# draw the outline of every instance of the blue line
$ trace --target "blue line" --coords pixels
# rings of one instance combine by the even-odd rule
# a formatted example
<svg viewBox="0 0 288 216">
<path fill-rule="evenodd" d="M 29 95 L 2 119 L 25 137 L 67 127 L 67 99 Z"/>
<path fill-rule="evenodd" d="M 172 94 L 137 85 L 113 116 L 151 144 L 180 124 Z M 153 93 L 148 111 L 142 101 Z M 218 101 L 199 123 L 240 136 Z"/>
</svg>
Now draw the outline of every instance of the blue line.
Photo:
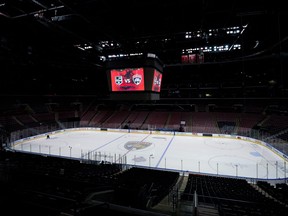
<svg viewBox="0 0 288 216">
<path fill-rule="evenodd" d="M 121 138 L 126 135 L 128 134 L 124 134 L 119 137 L 113 140 L 108 142 L 109 143 L 106 143 L 99 147 L 93 150 L 89 151 L 88 152 L 87 154 L 83 155 L 83 158 L 90 153 L 95 151 L 113 142 Z"/>
<path fill-rule="evenodd" d="M 173 139 L 171 139 L 163 153 L 155 167 L 157 168 L 159 165 L 166 152 L 170 146 L 175 136 L 174 134 L 172 138 Z"/>
</svg>

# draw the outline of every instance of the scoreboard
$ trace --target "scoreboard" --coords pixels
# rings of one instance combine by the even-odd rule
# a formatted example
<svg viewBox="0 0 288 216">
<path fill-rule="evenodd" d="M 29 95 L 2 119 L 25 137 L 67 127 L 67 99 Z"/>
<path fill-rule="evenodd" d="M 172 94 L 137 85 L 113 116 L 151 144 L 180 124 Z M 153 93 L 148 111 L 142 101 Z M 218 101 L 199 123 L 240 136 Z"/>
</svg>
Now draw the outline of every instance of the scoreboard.
<svg viewBox="0 0 288 216">
<path fill-rule="evenodd" d="M 107 76 L 110 95 L 110 99 L 117 100 L 115 99 L 128 100 L 156 100 L 160 99 L 161 86 L 162 82 L 162 73 L 163 69 L 162 62 L 157 58 L 138 56 L 138 58 L 129 58 L 113 60 L 108 62 L 106 66 L 106 70 Z"/>
</svg>

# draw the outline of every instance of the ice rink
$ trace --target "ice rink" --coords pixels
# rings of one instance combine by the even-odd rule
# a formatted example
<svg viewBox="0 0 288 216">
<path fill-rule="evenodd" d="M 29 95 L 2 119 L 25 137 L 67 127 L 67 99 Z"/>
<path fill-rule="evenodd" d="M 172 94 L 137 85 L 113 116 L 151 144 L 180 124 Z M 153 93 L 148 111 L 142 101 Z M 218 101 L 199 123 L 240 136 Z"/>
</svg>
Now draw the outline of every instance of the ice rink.
<svg viewBox="0 0 288 216">
<path fill-rule="evenodd" d="M 67 130 L 55 133 L 50 133 L 50 140 L 43 135 L 27 139 L 23 139 L 16 142 L 13 148 L 16 150 L 32 152 L 48 155 L 54 155 L 72 158 L 79 158 L 93 160 L 103 161 L 155 168 L 171 169 L 175 170 L 209 174 L 235 176 L 240 177 L 270 179 L 285 178 L 287 173 L 286 164 L 284 157 L 265 146 L 255 142 L 243 139 L 238 139 L 231 137 L 209 137 L 193 135 L 169 134 L 142 132 L 134 131 L 130 133 L 122 131 L 80 130 Z"/>
</svg>

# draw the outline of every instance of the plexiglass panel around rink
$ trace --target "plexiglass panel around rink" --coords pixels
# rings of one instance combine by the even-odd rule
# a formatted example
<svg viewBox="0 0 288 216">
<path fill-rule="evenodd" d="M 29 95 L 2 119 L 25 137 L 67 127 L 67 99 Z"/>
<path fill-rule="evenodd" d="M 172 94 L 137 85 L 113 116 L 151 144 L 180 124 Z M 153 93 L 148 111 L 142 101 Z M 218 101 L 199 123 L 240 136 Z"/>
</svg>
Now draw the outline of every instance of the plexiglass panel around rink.
<svg viewBox="0 0 288 216">
<path fill-rule="evenodd" d="M 287 146 L 287 142 L 273 138 L 273 142 L 269 143 L 269 137 L 251 130 L 244 133 L 247 136 L 235 134 L 197 133 L 170 131 L 163 131 L 150 129 L 146 130 L 94 128 L 80 127 L 76 124 L 70 123 L 69 128 L 59 130 L 59 128 L 51 126 L 13 132 L 7 145 L 10 149 L 33 153 L 77 159 L 84 161 L 112 163 L 118 163 L 127 166 L 137 166 L 158 169 L 176 170 L 204 174 L 261 179 L 286 179 L 287 175 L 287 155 L 285 154 Z"/>
</svg>

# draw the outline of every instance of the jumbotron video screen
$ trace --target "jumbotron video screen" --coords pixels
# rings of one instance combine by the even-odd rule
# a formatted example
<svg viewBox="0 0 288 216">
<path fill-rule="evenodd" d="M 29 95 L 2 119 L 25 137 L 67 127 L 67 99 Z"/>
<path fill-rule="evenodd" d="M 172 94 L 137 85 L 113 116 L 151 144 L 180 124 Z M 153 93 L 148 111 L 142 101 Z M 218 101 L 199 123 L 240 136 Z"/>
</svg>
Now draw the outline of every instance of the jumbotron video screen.
<svg viewBox="0 0 288 216">
<path fill-rule="evenodd" d="M 123 91 L 144 91 L 145 89 L 144 69 L 142 68 L 129 68 L 125 69 L 115 69 L 111 70 L 111 87 L 112 92 Z"/>
</svg>

